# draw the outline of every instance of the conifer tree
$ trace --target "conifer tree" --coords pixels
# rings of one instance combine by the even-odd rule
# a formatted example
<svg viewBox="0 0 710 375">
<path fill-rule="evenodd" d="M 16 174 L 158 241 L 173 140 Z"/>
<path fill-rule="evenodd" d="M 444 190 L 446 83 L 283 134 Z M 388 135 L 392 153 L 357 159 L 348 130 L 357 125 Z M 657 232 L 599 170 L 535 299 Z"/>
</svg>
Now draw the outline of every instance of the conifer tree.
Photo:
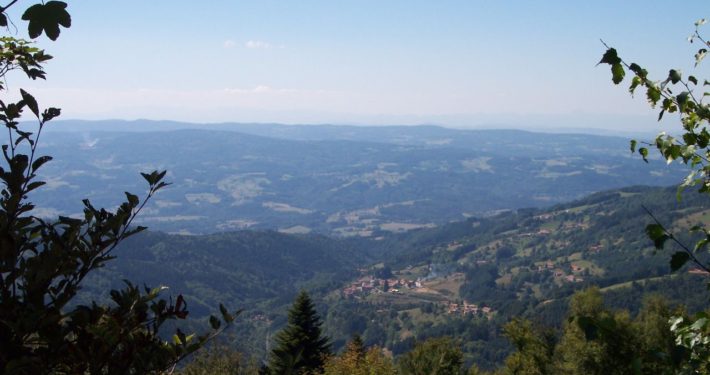
<svg viewBox="0 0 710 375">
<path fill-rule="evenodd" d="M 288 314 L 288 324 L 276 337 L 276 347 L 272 350 L 269 365 L 269 371 L 273 374 L 306 374 L 320 372 L 323 366 L 325 358 L 330 354 L 330 346 L 328 342 L 328 338 L 322 335 L 321 327 L 322 323 L 315 310 L 315 306 L 306 292 L 301 290 Z"/>
</svg>

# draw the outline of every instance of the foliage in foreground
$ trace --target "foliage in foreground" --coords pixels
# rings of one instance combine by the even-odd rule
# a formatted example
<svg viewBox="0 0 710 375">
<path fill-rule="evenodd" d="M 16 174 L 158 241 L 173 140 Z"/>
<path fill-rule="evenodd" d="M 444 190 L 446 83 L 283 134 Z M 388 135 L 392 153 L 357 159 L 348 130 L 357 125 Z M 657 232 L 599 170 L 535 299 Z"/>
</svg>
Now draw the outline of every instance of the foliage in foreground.
<svg viewBox="0 0 710 375">
<path fill-rule="evenodd" d="M 669 163 L 679 161 L 687 166 L 690 170 L 685 180 L 679 187 L 678 199 L 683 188 L 691 186 L 699 186 L 698 193 L 710 194 L 710 132 L 707 127 L 710 120 L 710 105 L 704 101 L 710 93 L 704 90 L 710 84 L 709 80 L 691 75 L 684 77 L 680 69 L 670 69 L 667 78 L 662 81 L 655 81 L 649 78 L 649 72 L 637 63 L 628 63 L 622 59 L 614 48 L 608 47 L 600 62 L 611 66 L 612 80 L 614 84 L 620 84 L 629 70 L 633 75 L 628 91 L 632 94 L 640 87 L 645 88 L 647 101 L 655 109 L 660 103 L 659 122 L 666 113 L 678 113 L 681 125 L 680 136 L 662 132 L 656 137 L 655 142 L 645 144 L 657 149 L 661 157 Z M 683 371 L 689 373 L 706 373 L 710 367 L 710 342 L 708 316 L 702 313 L 691 319 L 674 316 L 671 327 L 676 337 L 676 343 L 691 353 L 684 366 Z M 669 228 L 665 226 L 649 211 L 655 222 L 645 229 L 657 249 L 663 249 L 665 244 L 669 241 L 681 249 L 672 254 L 670 263 L 672 270 L 679 270 L 686 262 L 691 262 L 704 271 L 710 271 L 710 267 L 699 259 L 697 253 L 706 250 L 710 240 L 710 230 L 702 225 L 693 226 L 690 231 L 699 234 L 694 245 L 690 246 L 680 240 Z M 695 30 L 687 41 L 701 45 L 694 56 L 696 69 L 707 55 L 710 44 L 700 32 L 700 27 L 706 23 L 705 18 L 695 22 Z M 646 162 L 648 155 L 648 147 L 640 147 L 638 152 Z M 635 153 L 638 141 L 631 140 L 631 151 Z"/>
<path fill-rule="evenodd" d="M 634 319 L 625 311 L 611 311 L 604 306 L 602 293 L 598 289 L 592 288 L 575 294 L 570 302 L 570 315 L 560 332 L 545 330 L 525 320 L 515 319 L 506 325 L 505 333 L 515 347 L 515 351 L 508 356 L 503 367 L 495 373 L 506 374 L 650 374 L 674 374 L 682 369 L 687 358 L 683 349 L 675 344 L 669 320 L 672 315 L 681 312 L 671 310 L 661 297 L 647 297 L 639 314 Z M 597 324 L 580 324 L 580 320 L 593 321 Z"/>
<path fill-rule="evenodd" d="M 82 373 L 100 374 L 107 373 L 144 374 L 164 371 L 200 347 L 218 332 L 223 321 L 213 316 L 210 320 L 213 330 L 209 333 L 197 336 L 176 331 L 170 343 L 160 337 L 162 325 L 169 320 L 187 318 L 188 312 L 183 296 L 168 300 L 158 298 L 163 288 L 140 288 L 127 281 L 124 289 L 110 291 L 111 303 L 107 305 L 95 303 L 76 305 L 75 298 L 85 278 L 115 257 L 113 250 L 125 239 L 145 229 L 132 226 L 133 221 L 151 197 L 168 184 L 163 182 L 164 172 L 142 173 L 148 184 L 148 192 L 142 202 L 137 195 L 126 192 L 126 199 L 114 212 L 95 207 L 86 199 L 81 217 L 65 217 L 49 220 L 34 215 L 36 207 L 29 200 L 27 195 L 46 184 L 38 179 L 38 171 L 51 157 L 38 155 L 39 137 L 49 122 L 60 115 L 60 109 L 51 108 L 41 111 L 38 102 L 30 93 L 20 88 L 20 100 L 0 100 L 0 120 L 8 132 L 8 138 L 2 146 L 2 158 L 0 162 L 0 319 L 0 372 L 9 374 Z M 1 37 L 0 46 L 0 89 L 7 95 L 6 81 L 9 72 L 19 70 L 32 80 L 45 79 L 43 64 L 53 58 L 28 41 L 11 37 Z M 59 38 L 60 26 L 70 27 L 71 19 L 65 2 L 49 1 L 29 6 L 21 18 L 28 22 L 28 32 L 32 39 L 44 34 L 52 40 Z M 19 122 L 27 111 L 38 123 L 36 134 Z M 12 1 L 0 9 L 0 27 L 9 25 L 5 10 L 18 2 Z M 232 315 L 222 306 L 222 319 L 229 324 L 233 319 Z"/>
</svg>

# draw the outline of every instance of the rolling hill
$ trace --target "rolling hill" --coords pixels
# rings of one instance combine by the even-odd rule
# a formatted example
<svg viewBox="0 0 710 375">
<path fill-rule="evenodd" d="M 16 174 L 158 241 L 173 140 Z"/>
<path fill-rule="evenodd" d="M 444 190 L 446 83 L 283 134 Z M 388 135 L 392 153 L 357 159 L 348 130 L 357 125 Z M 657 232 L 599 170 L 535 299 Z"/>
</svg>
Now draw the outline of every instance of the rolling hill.
<svg viewBox="0 0 710 375">
<path fill-rule="evenodd" d="M 628 152 L 628 139 L 576 134 L 548 134 L 509 130 L 457 130 L 431 126 L 411 127 L 390 127 L 302 126 L 227 124 L 221 125 L 169 124 L 140 121 L 136 122 L 57 123 L 44 137 L 42 151 L 56 158 L 42 170 L 47 186 L 31 198 L 43 209 L 35 213 L 40 216 L 71 215 L 80 212 L 81 199 L 87 197 L 100 206 L 113 207 L 123 191 L 139 192 L 144 190 L 139 172 L 165 168 L 172 186 L 164 190 L 140 217 L 141 223 L 153 229 L 174 233 L 203 234 L 243 229 L 266 229 L 292 233 L 319 233 L 340 236 L 378 237 L 384 234 L 440 226 L 448 222 L 494 214 L 499 211 L 529 207 L 545 207 L 583 197 L 594 192 L 636 184 L 672 185 L 682 179 L 682 171 L 656 161 L 647 166 Z M 122 124 L 124 129 L 145 129 L 141 131 L 111 131 Z M 174 129 L 179 125 L 193 129 Z"/>
</svg>

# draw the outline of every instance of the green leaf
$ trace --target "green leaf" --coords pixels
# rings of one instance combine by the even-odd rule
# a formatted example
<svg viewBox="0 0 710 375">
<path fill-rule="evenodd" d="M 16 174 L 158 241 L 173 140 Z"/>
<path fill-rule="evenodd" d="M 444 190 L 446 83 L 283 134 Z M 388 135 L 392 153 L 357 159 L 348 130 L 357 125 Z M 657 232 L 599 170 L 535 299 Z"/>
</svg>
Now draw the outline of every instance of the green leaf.
<svg viewBox="0 0 710 375">
<path fill-rule="evenodd" d="M 638 152 L 642 157 L 644 161 L 648 163 L 648 158 L 647 160 L 648 154 L 648 149 L 644 147 L 640 148 L 639 148 Z"/>
<path fill-rule="evenodd" d="M 688 81 L 691 82 L 695 85 L 699 84 L 698 83 L 698 81 L 696 77 L 691 75 L 689 76 L 688 77 Z"/>
<path fill-rule="evenodd" d="M 662 249 L 665 242 L 669 237 L 666 233 L 665 229 L 661 225 L 657 224 L 649 224 L 646 228 L 646 233 L 649 238 L 654 242 L 654 246 L 658 249 Z"/>
<path fill-rule="evenodd" d="M 636 149 L 637 143 L 637 141 L 635 140 L 631 140 L 630 143 L 630 147 L 631 153 L 634 153 Z"/>
<path fill-rule="evenodd" d="M 671 83 L 675 84 L 679 82 L 681 79 L 681 74 L 678 70 L 672 69 L 669 72 L 668 79 Z"/>
<path fill-rule="evenodd" d="M 44 164 L 47 162 L 51 161 L 53 158 L 50 156 L 41 156 L 36 159 L 32 164 L 32 171 L 36 171 L 38 169 Z"/>
<path fill-rule="evenodd" d="M 6 16 L 4 13 L 0 13 L 0 27 L 7 27 L 8 25 L 8 21 Z"/>
<path fill-rule="evenodd" d="M 49 1 L 43 4 L 36 4 L 28 8 L 22 15 L 22 20 L 29 21 L 28 28 L 29 37 L 33 39 L 38 37 L 44 32 L 52 40 L 56 40 L 60 33 L 60 25 L 68 29 L 71 25 L 71 17 L 66 10 L 67 3 L 59 1 Z"/>
<path fill-rule="evenodd" d="M 603 63 L 612 65 L 619 64 L 620 64 L 622 60 L 618 57 L 617 52 L 614 48 L 609 48 L 604 54 L 602 58 L 598 64 L 602 64 Z"/>
<path fill-rule="evenodd" d="M 689 97 L 689 93 L 685 91 L 676 96 L 676 100 L 678 104 L 679 108 L 681 112 L 685 112 L 686 107 L 687 108 Z"/>
<path fill-rule="evenodd" d="M 631 86 L 630 84 L 629 91 L 632 97 L 635 91 L 635 90 L 642 82 L 641 78 L 637 77 L 639 76 L 634 76 L 632 79 Z"/>
<path fill-rule="evenodd" d="M 674 253 L 672 257 L 670 262 L 671 270 L 672 272 L 676 271 L 682 267 L 689 260 L 690 256 L 686 252 L 682 251 L 677 251 L 679 252 Z"/>
<path fill-rule="evenodd" d="M 231 323 L 234 319 L 235 318 L 231 315 L 223 304 L 220 304 L 219 306 L 221 314 L 222 314 L 223 318 L 223 320 L 227 323 Z"/>
<path fill-rule="evenodd" d="M 630 63 L 629 69 L 637 75 L 641 77 L 641 78 L 645 78 L 647 74 L 648 73 L 637 64 L 636 63 L 632 63 L 631 65 Z"/>
<path fill-rule="evenodd" d="M 211 315 L 209 319 L 210 326 L 215 330 L 219 329 L 219 328 L 221 324 L 220 320 L 214 316 Z"/>
<path fill-rule="evenodd" d="M 687 146 L 688 145 L 695 145 L 697 141 L 698 138 L 696 134 L 692 133 L 685 133 L 682 137 Z"/>
<path fill-rule="evenodd" d="M 655 106 L 660 99 L 661 97 L 661 93 L 660 88 L 659 88 L 654 84 L 652 84 L 647 86 L 647 98 L 649 102 L 652 106 Z"/>
<path fill-rule="evenodd" d="M 150 174 L 141 172 L 141 176 L 150 184 L 148 185 L 153 185 L 155 180 L 155 173 Z"/>
<path fill-rule="evenodd" d="M 33 96 L 22 89 L 20 89 L 21 95 L 24 102 L 30 109 L 35 115 L 35 116 L 39 118 L 39 111 L 38 104 L 36 100 Z"/>
<path fill-rule="evenodd" d="M 34 190 L 46 184 L 45 182 L 41 181 L 34 181 L 27 185 L 26 192 L 29 192 Z"/>
<path fill-rule="evenodd" d="M 50 107 L 43 112 L 43 122 L 46 122 L 51 120 L 61 115 L 61 109 L 52 107 Z"/>
<path fill-rule="evenodd" d="M 624 75 L 625 77 L 625 72 L 623 67 L 621 63 L 617 63 L 612 65 L 611 69 L 612 75 L 612 80 L 614 84 L 618 84 L 623 81 Z"/>
<path fill-rule="evenodd" d="M 703 48 L 702 48 L 698 50 L 698 52 L 694 55 L 696 61 L 695 63 L 695 67 L 697 67 L 702 60 L 703 60 L 707 53 L 707 49 Z"/>
<path fill-rule="evenodd" d="M 128 192 L 125 192 L 125 194 L 130 205 L 134 207 L 136 207 L 139 203 L 139 198 L 135 195 Z"/>
</svg>

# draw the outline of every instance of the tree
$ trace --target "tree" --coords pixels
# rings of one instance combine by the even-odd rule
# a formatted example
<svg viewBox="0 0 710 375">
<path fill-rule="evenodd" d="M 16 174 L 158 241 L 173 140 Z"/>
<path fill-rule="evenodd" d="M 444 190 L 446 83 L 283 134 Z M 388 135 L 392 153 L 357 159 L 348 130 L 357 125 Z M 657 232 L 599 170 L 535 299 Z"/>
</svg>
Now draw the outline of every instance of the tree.
<svg viewBox="0 0 710 375">
<path fill-rule="evenodd" d="M 272 350 L 269 365 L 270 372 L 274 374 L 308 374 L 320 371 L 323 367 L 325 357 L 330 354 L 330 347 L 328 338 L 322 335 L 321 328 L 322 323 L 315 310 L 315 306 L 306 292 L 301 290 L 288 313 L 288 322 L 286 327 L 276 335 L 276 347 Z"/>
<path fill-rule="evenodd" d="M 684 352 L 676 345 L 670 322 L 672 315 L 682 315 L 681 311 L 671 311 L 663 297 L 656 295 L 644 297 L 643 305 L 632 326 L 635 331 L 635 335 L 639 338 L 639 349 L 643 356 L 643 360 L 641 364 L 641 372 L 655 374 L 670 373 L 678 370 L 678 365 L 682 358 Z"/>
<path fill-rule="evenodd" d="M 417 345 L 410 351 L 401 356 L 398 362 L 400 374 L 405 375 L 457 375 L 462 373 L 463 357 L 461 349 L 448 337 L 442 337 L 440 338 L 431 338 Z"/>
<path fill-rule="evenodd" d="M 363 342 L 359 336 L 355 336 L 348 344 L 344 352 L 338 356 L 332 356 L 327 359 L 324 365 L 323 375 L 394 375 L 396 372 L 392 360 L 383 354 L 382 349 L 376 346 L 367 349 L 363 346 Z"/>
<path fill-rule="evenodd" d="M 0 121 L 8 130 L 8 138 L 2 148 L 0 165 L 0 373 L 18 374 L 71 373 L 151 373 L 163 371 L 198 348 L 217 333 L 222 321 L 215 317 L 210 318 L 213 331 L 199 336 L 187 335 L 178 329 L 171 343 L 167 343 L 160 337 L 162 325 L 169 320 L 186 318 L 188 313 L 183 296 L 168 300 L 158 298 L 163 287 L 142 289 L 127 281 L 124 289 L 111 291 L 111 304 L 104 305 L 94 302 L 89 305 L 78 305 L 73 301 L 85 277 L 115 257 L 113 252 L 123 240 L 146 229 L 131 224 L 150 198 L 168 184 L 162 181 L 166 173 L 155 171 L 142 174 L 148 185 L 148 191 L 142 202 L 137 196 L 127 192 L 125 201 L 114 212 L 94 207 L 89 200 L 84 200 L 83 215 L 79 218 L 59 216 L 56 220 L 47 220 L 33 215 L 35 207 L 28 199 L 28 194 L 45 184 L 38 177 L 39 169 L 53 158 L 39 155 L 38 145 L 42 131 L 49 122 L 60 115 L 60 109 L 51 107 L 41 112 L 38 101 L 29 93 L 20 88 L 18 101 L 0 100 Z M 7 97 L 9 89 L 5 86 L 10 72 L 20 71 L 33 80 L 47 78 L 42 65 L 53 57 L 34 46 L 32 42 L 10 36 L 0 37 L 0 89 Z M 29 38 L 37 38 L 44 34 L 53 41 L 58 38 L 62 27 L 67 28 L 72 25 L 66 2 L 49 1 L 30 6 L 21 17 L 28 22 Z M 0 26 L 8 26 L 7 10 L 19 2 L 14 0 L 0 8 Z M 36 132 L 20 120 L 26 113 L 37 120 Z M 221 306 L 223 320 L 230 324 L 234 316 Z"/>
<path fill-rule="evenodd" d="M 516 318 L 504 326 L 503 330 L 505 335 L 512 343 L 516 351 L 512 353 L 506 358 L 503 372 L 504 374 L 527 375 L 540 375 L 552 373 L 552 368 L 554 349 L 554 336 L 550 334 L 545 334 L 536 332 L 529 321 Z"/>
<path fill-rule="evenodd" d="M 643 306 L 638 315 L 632 320 L 626 311 L 611 311 L 604 307 L 602 293 L 596 288 L 591 288 L 574 294 L 569 303 L 569 318 L 564 324 L 561 333 L 536 329 L 526 320 L 515 319 L 504 327 L 505 336 L 511 341 L 516 350 L 506 358 L 504 367 L 500 370 L 500 374 L 527 374 L 531 375 L 554 374 L 675 374 L 681 369 L 679 365 L 684 357 L 684 353 L 675 345 L 669 322 L 671 311 L 660 296 L 650 296 L 645 298 Z"/>
<path fill-rule="evenodd" d="M 592 288 L 574 294 L 570 302 L 570 320 L 564 324 L 562 337 L 556 348 L 555 357 L 557 361 L 554 373 L 571 374 L 633 374 L 640 360 L 637 348 L 636 338 L 633 334 L 629 317 L 626 313 L 611 313 L 603 306 L 603 298 L 598 288 Z"/>
</svg>

